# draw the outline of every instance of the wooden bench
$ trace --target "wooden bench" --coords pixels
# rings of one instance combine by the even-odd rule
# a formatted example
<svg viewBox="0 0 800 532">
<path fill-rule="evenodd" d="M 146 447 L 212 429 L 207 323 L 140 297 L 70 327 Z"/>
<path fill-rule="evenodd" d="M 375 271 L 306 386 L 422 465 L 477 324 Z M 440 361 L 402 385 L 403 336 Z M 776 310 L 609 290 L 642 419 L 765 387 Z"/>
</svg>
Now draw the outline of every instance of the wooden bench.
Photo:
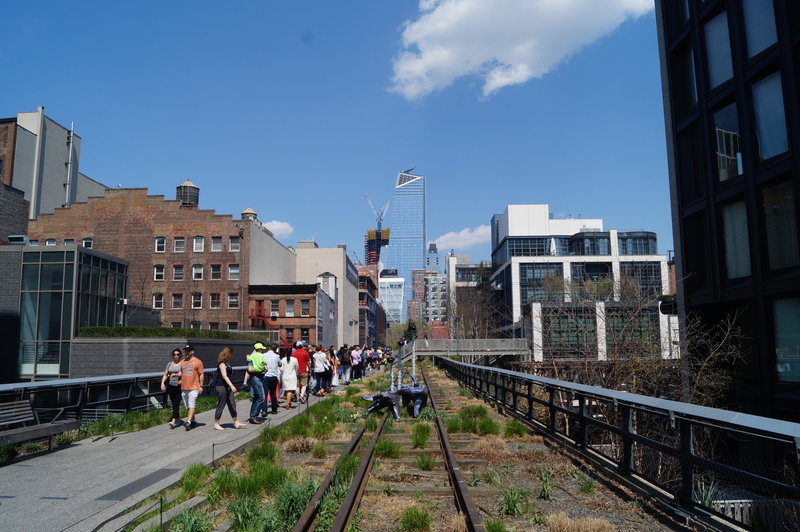
<svg viewBox="0 0 800 532">
<path fill-rule="evenodd" d="M 29 400 L 0 403 L 0 445 L 10 445 L 33 440 L 48 438 L 48 449 L 52 449 L 52 437 L 63 432 L 79 429 L 81 421 L 75 420 L 57 420 L 63 413 L 65 409 L 43 409 L 43 411 L 57 411 L 54 420 L 48 423 L 40 423 L 37 411 L 32 406 Z"/>
</svg>

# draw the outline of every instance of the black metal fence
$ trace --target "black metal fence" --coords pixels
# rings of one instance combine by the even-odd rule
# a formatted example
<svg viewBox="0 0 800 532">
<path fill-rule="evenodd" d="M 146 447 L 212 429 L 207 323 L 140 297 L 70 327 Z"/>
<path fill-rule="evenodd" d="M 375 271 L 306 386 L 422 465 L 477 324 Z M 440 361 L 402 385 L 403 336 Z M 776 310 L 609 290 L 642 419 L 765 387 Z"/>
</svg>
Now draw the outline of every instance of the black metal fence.
<svg viewBox="0 0 800 532">
<path fill-rule="evenodd" d="M 759 530 L 800 530 L 800 424 L 561 381 L 508 370 L 465 364 L 437 356 L 435 363 L 464 385 L 486 399 L 502 406 L 508 413 L 624 477 L 669 504 L 689 509 L 712 522 L 724 522 Z"/>
</svg>

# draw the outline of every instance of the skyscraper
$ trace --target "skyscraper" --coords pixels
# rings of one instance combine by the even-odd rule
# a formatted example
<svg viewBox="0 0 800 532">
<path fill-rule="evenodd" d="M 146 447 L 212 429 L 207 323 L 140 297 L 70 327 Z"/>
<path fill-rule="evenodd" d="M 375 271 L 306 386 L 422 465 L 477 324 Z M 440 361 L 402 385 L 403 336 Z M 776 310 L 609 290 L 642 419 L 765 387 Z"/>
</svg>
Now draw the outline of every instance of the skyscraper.
<svg viewBox="0 0 800 532">
<path fill-rule="evenodd" d="M 800 183 L 800 117 L 797 95 L 800 91 L 800 3 L 796 0 L 717 0 L 701 2 L 657 0 L 657 11 L 675 244 L 680 314 L 697 317 L 710 327 L 734 318 L 747 342 L 741 349 L 742 361 L 731 360 L 736 381 L 733 408 L 794 421 L 800 421 L 800 247 L 798 237 L 798 187 Z"/>
<path fill-rule="evenodd" d="M 426 223 L 426 202 L 425 177 L 405 172 L 398 172 L 393 196 L 392 215 L 392 235 L 390 244 L 386 249 L 386 258 L 385 262 L 387 267 L 397 269 L 398 276 L 406 280 L 405 284 L 401 320 L 406 322 L 408 314 L 405 302 L 411 301 L 411 269 L 424 269 L 425 265 Z"/>
</svg>

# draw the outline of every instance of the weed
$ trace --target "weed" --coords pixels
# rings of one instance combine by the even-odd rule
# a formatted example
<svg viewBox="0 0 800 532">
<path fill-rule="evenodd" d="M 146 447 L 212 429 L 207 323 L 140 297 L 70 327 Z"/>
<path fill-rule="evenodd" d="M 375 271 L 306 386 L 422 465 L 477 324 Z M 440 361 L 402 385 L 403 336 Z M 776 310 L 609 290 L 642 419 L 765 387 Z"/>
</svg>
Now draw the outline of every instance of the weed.
<svg viewBox="0 0 800 532">
<path fill-rule="evenodd" d="M 329 530 L 335 518 L 339 508 L 347 493 L 349 487 L 348 483 L 341 483 L 335 482 L 326 492 L 319 504 L 316 529 L 319 530 Z"/>
<path fill-rule="evenodd" d="M 212 484 L 216 491 L 221 496 L 229 496 L 235 492 L 237 480 L 237 475 L 228 467 L 224 467 L 217 471 Z"/>
<path fill-rule="evenodd" d="M 505 424 L 504 431 L 504 435 L 507 437 L 523 436 L 527 435 L 528 431 L 525 425 L 518 421 L 514 419 L 509 419 Z"/>
<path fill-rule="evenodd" d="M 477 423 L 477 434 L 482 435 L 490 435 L 488 434 L 497 435 L 500 433 L 500 424 L 493 420 L 488 418 L 483 418 L 485 419 L 480 419 Z"/>
<path fill-rule="evenodd" d="M 404 455 L 398 444 L 392 441 L 380 439 L 375 445 L 374 451 L 376 456 L 383 458 L 400 458 Z"/>
<path fill-rule="evenodd" d="M 476 420 L 483 419 L 488 417 L 488 410 L 485 406 L 481 405 L 473 405 L 471 406 L 466 406 L 461 409 L 458 414 L 459 418 L 463 420 L 471 419 Z"/>
<path fill-rule="evenodd" d="M 475 470 L 473 470 L 471 474 L 471 478 L 465 482 L 471 487 L 475 487 L 480 485 L 482 479 L 481 478 Z"/>
<path fill-rule="evenodd" d="M 699 503 L 706 507 L 711 507 L 713 502 L 718 496 L 719 492 L 718 487 L 718 483 L 715 479 L 709 482 L 703 479 L 699 479 L 696 483 L 694 490 L 694 499 Z"/>
<path fill-rule="evenodd" d="M 578 478 L 579 487 L 578 489 L 579 493 L 590 494 L 594 491 L 594 484 L 592 478 L 585 474 L 581 474 Z"/>
<path fill-rule="evenodd" d="M 16 457 L 18 454 L 18 449 L 13 445 L 4 445 L 0 447 L 0 462 L 4 462 Z"/>
<path fill-rule="evenodd" d="M 263 428 L 259 434 L 260 441 L 265 442 L 276 442 L 281 441 L 283 436 L 281 427 L 271 427 Z"/>
<path fill-rule="evenodd" d="M 232 502 L 228 507 L 228 513 L 234 530 L 244 530 L 263 519 L 264 512 L 258 499 L 251 497 L 246 497 Z"/>
<path fill-rule="evenodd" d="M 540 467 L 539 473 L 539 477 L 542 482 L 542 486 L 538 495 L 540 499 L 547 500 L 551 500 L 552 494 L 553 489 L 550 481 L 552 474 L 546 465 Z"/>
<path fill-rule="evenodd" d="M 461 387 L 459 390 L 458 395 L 464 397 L 472 397 L 473 393 L 467 388 Z"/>
<path fill-rule="evenodd" d="M 365 431 L 370 432 L 374 432 L 377 428 L 377 417 L 371 415 L 365 419 Z"/>
<path fill-rule="evenodd" d="M 303 513 L 307 505 L 319 487 L 315 481 L 309 480 L 299 483 L 288 480 L 282 483 L 278 488 L 272 504 L 272 513 L 281 519 L 283 526 L 279 527 L 281 529 L 290 530 L 295 523 Z"/>
<path fill-rule="evenodd" d="M 506 532 L 505 522 L 501 519 L 496 520 L 492 519 L 488 519 L 484 524 L 484 529 L 485 527 L 486 532 Z"/>
<path fill-rule="evenodd" d="M 487 484 L 499 486 L 502 485 L 502 480 L 498 472 L 494 469 L 490 469 L 482 473 L 482 477 L 483 481 Z"/>
<path fill-rule="evenodd" d="M 266 442 L 253 447 L 248 452 L 248 460 L 252 462 L 261 460 L 271 462 L 275 462 L 275 461 L 279 454 L 279 449 L 273 442 Z"/>
<path fill-rule="evenodd" d="M 362 391 L 363 390 L 359 387 L 350 385 L 345 391 L 345 395 L 348 397 L 352 397 L 361 393 Z"/>
<path fill-rule="evenodd" d="M 326 444 L 322 441 L 318 441 L 317 443 L 312 446 L 311 453 L 312 457 L 318 459 L 326 458 L 328 453 Z"/>
<path fill-rule="evenodd" d="M 532 515 L 530 519 L 530 525 L 537 525 L 546 524 L 547 520 L 546 516 L 537 510 L 533 510 Z"/>
<path fill-rule="evenodd" d="M 530 493 L 528 490 L 514 488 L 505 491 L 501 498 L 499 509 L 499 514 L 515 517 L 521 515 L 523 512 L 523 507 Z"/>
<path fill-rule="evenodd" d="M 196 463 L 189 466 L 184 472 L 181 477 L 180 482 L 181 493 L 183 497 L 187 498 L 194 495 L 196 493 L 204 486 L 205 480 L 211 473 L 209 466 L 201 463 Z"/>
<path fill-rule="evenodd" d="M 260 485 L 260 489 L 269 493 L 274 492 L 289 475 L 286 470 L 270 462 L 260 460 L 250 463 L 250 476 Z"/>
<path fill-rule="evenodd" d="M 456 433 L 461 432 L 461 424 L 458 418 L 450 418 L 446 420 L 445 425 L 446 431 L 449 433 Z"/>
<path fill-rule="evenodd" d="M 392 485 L 387 483 L 384 487 L 383 489 L 383 493 L 388 497 L 390 497 L 397 493 L 397 491 Z"/>
<path fill-rule="evenodd" d="M 432 422 L 434 421 L 436 417 L 435 412 L 432 407 L 427 406 L 421 409 L 417 419 L 421 421 Z"/>
<path fill-rule="evenodd" d="M 71 431 L 70 432 L 66 432 L 58 434 L 54 437 L 54 441 L 57 447 L 69 445 L 75 441 L 75 433 Z"/>
<path fill-rule="evenodd" d="M 497 468 L 498 472 L 501 476 L 505 477 L 511 474 L 515 467 L 515 465 L 511 464 L 500 464 Z"/>
<path fill-rule="evenodd" d="M 349 484 L 358 468 L 360 464 L 360 459 L 358 455 L 354 454 L 349 454 L 340 458 L 336 466 L 336 473 L 334 478 L 334 482 L 339 482 Z"/>
<path fill-rule="evenodd" d="M 25 442 L 22 446 L 23 451 L 28 454 L 39 452 L 43 448 L 43 444 L 39 442 Z"/>
<path fill-rule="evenodd" d="M 212 530 L 212 518 L 195 510 L 187 508 L 181 512 L 174 518 L 170 524 L 170 531 L 181 532 L 206 532 Z"/>
<path fill-rule="evenodd" d="M 435 460 L 431 456 L 427 455 L 419 455 L 415 461 L 415 466 L 419 469 L 423 471 L 430 471 L 434 469 L 435 465 Z"/>
<path fill-rule="evenodd" d="M 423 508 L 414 506 L 406 509 L 401 515 L 399 529 L 404 532 L 416 532 L 429 531 L 431 524 L 431 515 L 429 511 Z"/>
<path fill-rule="evenodd" d="M 422 448 L 426 447 L 430 436 L 431 430 L 431 425 L 424 423 L 419 423 L 414 426 L 411 438 L 412 448 Z"/>
<path fill-rule="evenodd" d="M 317 442 L 316 439 L 308 437 L 295 437 L 285 441 L 282 447 L 285 452 L 302 453 L 311 452 L 312 449 Z"/>
</svg>

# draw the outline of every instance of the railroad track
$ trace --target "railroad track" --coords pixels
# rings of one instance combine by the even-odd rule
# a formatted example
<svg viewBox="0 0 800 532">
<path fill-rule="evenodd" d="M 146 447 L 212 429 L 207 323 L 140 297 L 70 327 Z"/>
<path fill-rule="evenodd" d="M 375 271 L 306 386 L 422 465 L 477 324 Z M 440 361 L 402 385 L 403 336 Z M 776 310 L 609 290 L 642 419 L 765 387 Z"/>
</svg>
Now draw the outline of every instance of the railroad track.
<svg viewBox="0 0 800 532">
<path fill-rule="evenodd" d="M 342 453 L 341 458 L 357 452 L 361 448 L 360 462 L 330 530 L 334 532 L 344 532 L 352 522 L 359 508 L 374 466 L 376 445 L 383 436 L 390 413 L 386 412 L 381 419 L 366 446 L 361 442 L 366 442 L 367 433 L 363 425 L 354 436 Z M 428 399 L 435 415 L 433 423 L 438 439 L 438 451 L 430 450 L 425 453 L 429 456 L 436 454 L 444 465 L 448 485 L 450 489 L 455 510 L 462 514 L 467 531 L 483 532 L 484 528 L 478 512 L 455 456 L 452 445 L 448 436 L 434 395 L 428 385 Z M 291 532 L 305 532 L 315 530 L 321 501 L 330 490 L 336 476 L 336 465 L 325 478 L 304 512 Z M 442 489 L 437 488 L 437 495 L 443 498 Z M 425 376 L 422 372 L 423 382 L 429 385 Z"/>
</svg>

